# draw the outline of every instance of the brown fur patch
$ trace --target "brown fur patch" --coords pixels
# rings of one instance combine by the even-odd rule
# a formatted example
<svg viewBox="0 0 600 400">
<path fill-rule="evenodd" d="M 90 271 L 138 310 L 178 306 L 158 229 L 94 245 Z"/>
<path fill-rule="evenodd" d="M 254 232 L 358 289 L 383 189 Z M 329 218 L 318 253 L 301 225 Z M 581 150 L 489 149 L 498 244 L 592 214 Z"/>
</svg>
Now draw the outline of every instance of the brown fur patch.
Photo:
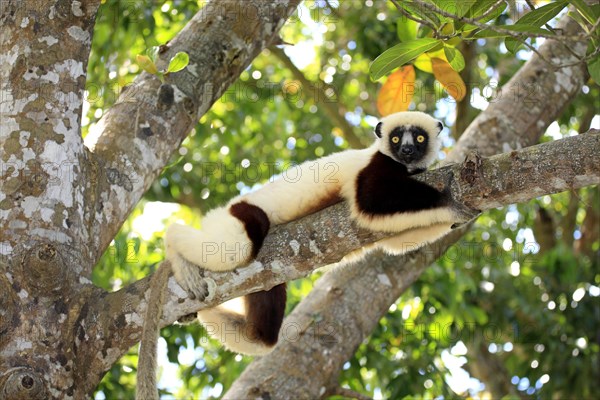
<svg viewBox="0 0 600 400">
<path fill-rule="evenodd" d="M 232 216 L 240 220 L 244 225 L 248 236 L 252 243 L 252 258 L 255 258 L 259 251 L 268 232 L 270 225 L 268 217 L 264 211 L 259 207 L 250 204 L 244 201 L 231 205 L 229 210 Z"/>
<path fill-rule="evenodd" d="M 342 196 L 338 193 L 340 192 L 336 190 L 336 191 L 328 193 L 327 196 L 324 197 L 315 202 L 313 207 L 311 209 L 310 213 L 316 212 L 333 205 L 343 200 Z"/>
<path fill-rule="evenodd" d="M 272 346 L 276 344 L 284 316 L 286 300 L 286 284 L 280 284 L 267 291 L 262 291 L 250 294 L 245 296 L 247 318 L 247 329 L 248 339 L 263 343 L 268 346 Z"/>
</svg>

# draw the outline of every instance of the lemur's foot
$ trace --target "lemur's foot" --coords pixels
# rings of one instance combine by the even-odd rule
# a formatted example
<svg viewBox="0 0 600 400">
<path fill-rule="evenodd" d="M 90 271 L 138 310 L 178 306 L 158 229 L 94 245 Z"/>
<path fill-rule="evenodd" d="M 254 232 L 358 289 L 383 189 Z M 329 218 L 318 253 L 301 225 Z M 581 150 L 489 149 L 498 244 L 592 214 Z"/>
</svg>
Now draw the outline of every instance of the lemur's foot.
<svg viewBox="0 0 600 400">
<path fill-rule="evenodd" d="M 200 267 L 189 262 L 180 256 L 172 256 L 173 270 L 176 279 L 178 283 L 189 295 L 193 299 L 197 299 L 201 301 L 205 300 L 209 293 L 208 285 L 204 277 L 204 270 Z"/>
</svg>

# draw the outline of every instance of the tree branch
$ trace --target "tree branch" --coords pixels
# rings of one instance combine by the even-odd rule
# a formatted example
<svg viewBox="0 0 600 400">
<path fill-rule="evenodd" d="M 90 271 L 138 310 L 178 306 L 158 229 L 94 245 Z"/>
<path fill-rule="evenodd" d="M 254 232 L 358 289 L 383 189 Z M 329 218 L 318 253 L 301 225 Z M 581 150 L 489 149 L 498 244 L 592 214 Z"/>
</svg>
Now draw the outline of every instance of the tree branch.
<svg viewBox="0 0 600 400">
<path fill-rule="evenodd" d="M 467 148 L 479 148 L 482 154 L 490 156 L 504 147 L 508 150 L 522 147 L 536 140 L 550 122 L 554 120 L 568 102 L 579 90 L 586 78 L 585 68 L 578 66 L 557 71 L 551 70 L 534 56 L 509 83 L 497 95 L 486 111 L 482 113 L 462 136 L 455 151 L 450 155 L 449 160 L 463 159 Z M 338 236 L 325 246 L 322 240 L 311 246 L 310 239 L 306 239 L 307 245 L 301 247 L 293 260 L 294 252 L 289 243 L 293 240 L 314 237 L 316 241 L 340 233 L 352 232 L 353 226 L 347 219 L 347 212 L 344 205 L 338 205 L 320 213 L 288 225 L 278 227 L 269 237 L 264 247 L 263 254 L 274 245 L 281 249 L 287 249 L 287 254 L 281 256 L 289 263 L 269 261 L 268 257 L 262 255 L 258 262 L 234 272 L 210 277 L 220 289 L 203 306 L 213 306 L 228 298 L 270 287 L 287 280 L 303 276 L 319 266 L 339 260 L 343 255 L 379 238 L 368 232 L 360 232 L 358 237 L 348 235 L 344 241 L 340 241 Z M 111 311 L 111 320 L 126 321 L 128 325 L 119 333 L 107 323 L 102 333 L 106 348 L 116 348 L 100 360 L 107 370 L 130 346 L 139 341 L 146 305 L 144 298 L 149 286 L 147 278 L 108 296 L 104 301 L 91 304 L 95 311 L 88 315 L 105 314 L 104 306 L 99 303 L 118 305 L 120 312 Z M 354 272 L 357 284 L 364 286 L 371 278 L 378 279 L 378 274 L 372 275 L 371 267 L 382 262 L 393 264 L 399 272 L 399 281 L 407 281 L 406 288 L 410 283 L 405 270 L 397 267 L 400 260 L 414 259 L 420 269 L 413 270 L 414 278 L 418 277 L 427 264 L 435 259 L 425 258 L 437 247 L 433 246 L 401 259 L 386 257 L 379 253 L 369 257 L 368 261 L 326 274 L 343 289 L 346 285 L 340 275 L 343 271 Z M 162 321 L 163 325 L 171 324 L 180 317 L 197 311 L 204 304 L 184 299 L 185 294 L 172 277 L 168 283 L 167 302 Z M 360 341 L 368 334 L 381 315 L 377 310 L 363 309 L 360 315 L 375 322 L 370 326 L 366 320 L 361 322 Z M 571 57 L 548 41 L 539 49 L 558 58 Z M 347 359 L 353 352 L 353 348 L 342 348 L 336 347 L 336 358 Z M 338 246 L 324 254 L 312 254 L 311 248 L 324 249 L 333 244 Z M 386 296 L 389 289 L 386 284 L 383 292 L 380 288 L 375 292 L 375 296 Z M 335 307 L 346 307 L 351 299 L 340 300 Z M 324 375 L 318 382 L 331 382 L 331 375 Z M 305 266 L 300 265 L 305 258 L 317 265 Z M 536 88 L 520 95 L 514 88 L 524 90 L 530 87 Z M 332 321 L 344 314 L 329 317 L 325 314 L 323 320 Z M 399 294 L 397 294 L 381 309 L 386 310 Z M 556 83 L 560 82 L 562 91 L 555 91 Z M 585 52 L 585 45 L 573 47 Z M 363 298 L 364 293 L 357 289 L 355 293 Z M 287 267 L 298 261 L 298 268 Z M 262 265 L 269 265 L 270 270 L 265 270 Z M 277 349 L 273 356 L 282 355 Z M 393 288 L 398 281 L 392 280 Z"/>
<path fill-rule="evenodd" d="M 86 138 L 85 143 L 95 154 L 98 165 L 97 176 L 91 178 L 100 183 L 94 198 L 96 211 L 92 228 L 97 259 L 101 255 L 140 198 L 160 173 L 170 157 L 200 118 L 259 53 L 277 39 L 277 33 L 288 17 L 295 9 L 300 0 L 280 0 L 272 2 L 227 0 L 207 3 L 172 41 L 165 45 L 157 63 L 159 70 L 167 65 L 169 59 L 179 51 L 188 52 L 191 62 L 185 69 L 166 78 L 166 84 L 162 85 L 157 77 L 144 72 L 121 94 L 118 101 L 103 117 Z"/>
<path fill-rule="evenodd" d="M 340 261 L 343 256 L 367 244 L 394 235 L 389 233 L 373 232 L 357 227 L 350 218 L 346 204 L 342 203 L 295 221 L 275 227 L 268 235 L 256 260 L 248 266 L 234 271 L 219 273 L 206 271 L 205 278 L 210 289 L 209 297 L 203 302 L 189 300 L 173 278 L 169 280 L 162 326 L 168 325 L 185 315 L 255 291 L 268 289 L 278 284 L 306 276 L 319 267 Z M 476 164 L 452 165 L 418 175 L 419 179 L 442 190 L 449 181 L 453 196 L 458 201 L 479 209 L 484 210 L 557 192 L 600 183 L 600 132 L 591 133 L 544 144 L 496 156 Z M 124 318 L 129 322 L 124 330 L 104 333 L 108 340 L 117 333 L 122 340 L 119 347 L 125 350 L 138 341 L 146 305 L 142 295 L 148 290 L 148 280 L 144 279 L 106 297 L 106 302 L 113 305 L 117 298 L 120 304 L 127 304 L 120 314 L 137 316 Z M 115 353 L 105 360 L 105 367 L 109 368 L 119 355 Z M 573 159 L 573 153 L 582 155 L 580 159 Z"/>
</svg>

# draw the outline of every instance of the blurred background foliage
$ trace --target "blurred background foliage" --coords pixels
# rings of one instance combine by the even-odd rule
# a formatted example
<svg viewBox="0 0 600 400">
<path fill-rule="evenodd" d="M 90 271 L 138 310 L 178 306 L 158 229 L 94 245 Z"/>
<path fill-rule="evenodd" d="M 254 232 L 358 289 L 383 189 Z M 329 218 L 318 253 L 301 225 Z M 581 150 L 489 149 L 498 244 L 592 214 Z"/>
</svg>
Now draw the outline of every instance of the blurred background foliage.
<svg viewBox="0 0 600 400">
<path fill-rule="evenodd" d="M 546 197 L 524 204 L 486 212 L 463 239 L 438 261 L 391 308 L 378 327 L 345 366 L 340 379 L 343 386 L 376 398 L 466 397 L 495 398 L 593 398 L 600 372 L 598 357 L 600 343 L 599 198 L 598 187 Z M 236 195 L 256 188 L 291 165 L 353 146 L 368 145 L 377 116 L 376 99 L 381 83 L 369 80 L 369 63 L 382 52 L 398 43 L 397 26 L 402 16 L 390 2 L 368 1 L 314 1 L 304 3 L 280 34 L 285 42 L 293 45 L 263 51 L 220 100 L 202 118 L 119 232 L 94 272 L 94 283 L 113 291 L 152 272 L 163 258 L 162 237 L 165 224 L 179 219 L 200 226 L 201 214 Z M 88 69 L 87 105 L 83 114 L 84 134 L 116 100 L 119 92 L 141 72 L 134 58 L 150 47 L 168 42 L 205 2 L 186 0 L 160 1 L 105 0 L 99 10 Z M 442 90 L 434 90 L 433 76 L 417 70 L 417 91 L 410 108 L 432 113 L 450 127 L 443 132 L 446 153 L 469 122 L 495 98 L 495 88 L 506 83 L 532 53 L 522 50 L 510 55 L 500 40 L 492 38 L 459 45 L 466 62 L 468 96 L 458 104 Z M 164 328 L 160 339 L 161 391 L 167 398 L 216 398 L 222 395 L 252 359 L 227 352 L 206 338 L 199 324 Z M 587 130 L 591 124 L 598 129 L 599 86 L 591 80 L 558 120 L 550 126 L 542 141 L 553 140 Z M 97 399 L 122 399 L 134 397 L 137 345 L 106 375 L 95 395 Z M 309 291 L 321 272 L 289 284 L 288 313 Z M 526 4 L 516 2 L 493 22 L 507 24 L 528 10 Z"/>
</svg>

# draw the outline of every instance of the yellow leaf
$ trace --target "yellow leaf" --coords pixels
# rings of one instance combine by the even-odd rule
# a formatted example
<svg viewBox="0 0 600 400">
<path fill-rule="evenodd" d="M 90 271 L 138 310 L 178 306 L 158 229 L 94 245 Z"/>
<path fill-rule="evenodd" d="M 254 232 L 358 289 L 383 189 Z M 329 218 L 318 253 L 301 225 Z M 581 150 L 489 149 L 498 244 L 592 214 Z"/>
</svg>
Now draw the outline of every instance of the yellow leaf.
<svg viewBox="0 0 600 400">
<path fill-rule="evenodd" d="M 427 54 L 432 58 L 438 58 L 445 61 L 449 61 L 447 59 L 443 48 L 440 49 L 432 52 L 428 52 Z"/>
<path fill-rule="evenodd" d="M 434 76 L 442 85 L 449 94 L 457 101 L 459 101 L 463 99 L 466 93 L 466 87 L 464 82 L 460 76 L 451 66 L 448 62 L 439 58 L 432 58 L 432 67 Z"/>
<path fill-rule="evenodd" d="M 415 67 L 425 72 L 429 73 L 433 73 L 431 60 L 435 57 L 447 61 L 447 59 L 443 47 L 442 49 L 430 52 L 424 53 L 417 57 L 413 63 Z"/>
<path fill-rule="evenodd" d="M 385 83 L 380 90 L 377 100 L 377 108 L 382 117 L 397 112 L 409 110 L 408 109 L 414 94 L 415 88 L 415 81 L 416 75 L 413 65 L 406 65 L 395 72 L 389 75 Z"/>
<path fill-rule="evenodd" d="M 417 57 L 414 62 L 414 66 L 419 69 L 425 72 L 429 73 L 433 73 L 431 61 L 431 58 L 428 53 L 424 53 Z"/>
</svg>

